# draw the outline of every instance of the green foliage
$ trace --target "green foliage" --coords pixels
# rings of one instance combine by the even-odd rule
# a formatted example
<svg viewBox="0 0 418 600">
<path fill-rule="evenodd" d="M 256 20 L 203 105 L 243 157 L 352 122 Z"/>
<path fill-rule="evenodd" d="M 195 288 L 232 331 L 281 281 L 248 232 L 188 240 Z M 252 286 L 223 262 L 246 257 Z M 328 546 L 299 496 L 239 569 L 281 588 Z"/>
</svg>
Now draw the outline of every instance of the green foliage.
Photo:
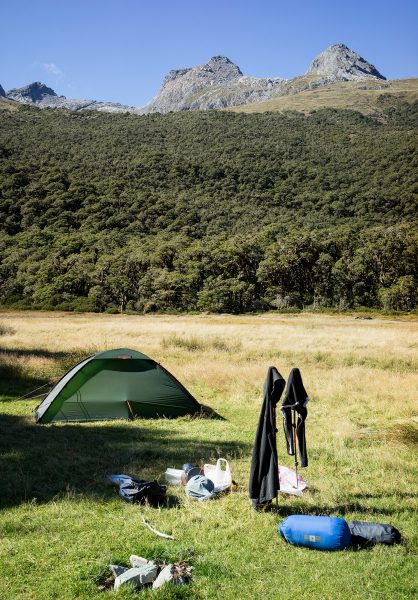
<svg viewBox="0 0 418 600">
<path fill-rule="evenodd" d="M 298 113 L 239 114 L 215 112 L 143 116 L 28 109 L 0 113 L 0 303 L 7 306 L 84 311 L 154 311 L 197 310 L 238 313 L 252 310 L 301 308 L 305 306 L 346 308 L 360 306 L 411 311 L 417 302 L 412 289 L 417 282 L 416 185 L 416 104 L 388 110 L 385 124 L 352 111 L 330 109 L 318 111 L 309 116 Z"/>
</svg>

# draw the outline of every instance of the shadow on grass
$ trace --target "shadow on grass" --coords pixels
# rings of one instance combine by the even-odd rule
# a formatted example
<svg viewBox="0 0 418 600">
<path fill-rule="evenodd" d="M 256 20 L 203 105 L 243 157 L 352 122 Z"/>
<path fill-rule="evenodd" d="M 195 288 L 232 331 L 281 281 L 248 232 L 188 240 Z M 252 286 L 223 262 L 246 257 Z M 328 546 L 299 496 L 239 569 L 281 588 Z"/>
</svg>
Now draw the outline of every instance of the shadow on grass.
<svg viewBox="0 0 418 600">
<path fill-rule="evenodd" d="M 399 512 L 399 507 L 395 506 L 391 509 L 378 506 L 373 506 L 369 504 L 364 504 L 355 499 L 351 499 L 346 502 L 332 505 L 324 504 L 309 504 L 299 505 L 295 504 L 291 506 L 280 504 L 280 496 L 278 504 L 274 503 L 264 509 L 264 510 L 275 513 L 283 518 L 295 514 L 308 514 L 314 516 L 338 516 L 344 518 L 348 515 L 354 513 L 360 513 L 368 515 L 381 515 L 390 516 Z"/>
<path fill-rule="evenodd" d="M 144 419 L 133 422 L 98 423 L 38 425 L 28 417 L 1 414 L 0 419 L 0 461 L 1 483 L 0 506 L 7 507 L 35 499 L 39 502 L 49 501 L 62 494 L 68 494 L 72 496 L 110 498 L 116 493 L 114 487 L 107 482 L 105 475 L 123 473 L 146 479 L 162 479 L 166 467 L 179 467 L 186 462 L 197 464 L 208 462 L 219 455 L 228 458 L 250 452 L 246 443 L 226 442 L 216 439 L 202 439 L 202 427 L 211 429 L 210 421 L 188 421 L 190 433 L 187 438 L 176 432 L 174 423 L 169 420 L 154 421 L 151 427 Z M 174 505 L 170 499 L 167 506 Z"/>
<path fill-rule="evenodd" d="M 10 356 L 22 357 L 34 357 L 51 359 L 56 360 L 61 360 L 66 358 L 72 354 L 71 352 L 61 352 L 63 351 L 53 352 L 37 348 L 33 349 L 2 348 L 0 351 L 0 355 L 2 354 L 6 354 Z"/>
</svg>

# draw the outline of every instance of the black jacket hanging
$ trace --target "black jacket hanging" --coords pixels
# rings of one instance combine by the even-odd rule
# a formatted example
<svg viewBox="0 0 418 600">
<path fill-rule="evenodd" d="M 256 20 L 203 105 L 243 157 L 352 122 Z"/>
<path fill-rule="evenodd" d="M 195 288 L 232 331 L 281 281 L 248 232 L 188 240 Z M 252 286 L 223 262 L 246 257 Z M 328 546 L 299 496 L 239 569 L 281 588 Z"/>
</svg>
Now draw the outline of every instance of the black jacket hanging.
<svg viewBox="0 0 418 600">
<path fill-rule="evenodd" d="M 275 408 L 279 401 L 285 386 L 285 381 L 275 367 L 270 367 L 264 384 L 264 398 L 256 434 L 253 450 L 249 484 L 249 496 L 252 501 L 253 507 L 263 503 L 268 502 L 275 498 L 279 489 L 279 481 L 276 438 L 276 423 Z"/>
<path fill-rule="evenodd" d="M 295 455 L 295 447 L 292 424 L 292 409 L 297 413 L 296 433 L 302 467 L 308 467 L 308 462 L 305 432 L 305 420 L 307 416 L 307 404 L 309 399 L 303 384 L 300 372 L 298 368 L 293 368 L 288 379 L 285 396 L 281 410 L 283 417 L 283 423 L 286 440 L 288 455 Z"/>
</svg>

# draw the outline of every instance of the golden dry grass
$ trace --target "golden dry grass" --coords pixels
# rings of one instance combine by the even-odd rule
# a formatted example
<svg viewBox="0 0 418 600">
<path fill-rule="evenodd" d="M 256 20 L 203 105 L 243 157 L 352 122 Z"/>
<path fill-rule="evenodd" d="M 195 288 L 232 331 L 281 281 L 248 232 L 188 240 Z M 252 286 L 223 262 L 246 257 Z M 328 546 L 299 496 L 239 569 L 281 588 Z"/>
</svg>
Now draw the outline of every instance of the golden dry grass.
<svg viewBox="0 0 418 600">
<path fill-rule="evenodd" d="M 284 111 L 293 110 L 307 113 L 324 108 L 350 109 L 355 110 L 367 115 L 381 114 L 383 109 L 403 102 L 412 103 L 418 100 L 418 79 L 410 79 L 369 82 L 340 82 L 315 89 L 292 93 L 285 96 L 275 97 L 263 102 L 240 106 L 227 109 L 236 112 L 248 112 L 246 113 L 273 111 Z"/>
<path fill-rule="evenodd" d="M 3 360 L 11 364 L 19 365 L 31 374 L 59 376 L 61 367 L 55 363 L 54 354 L 70 352 L 83 355 L 110 348 L 125 347 L 137 349 L 165 365 L 204 403 L 216 402 L 231 407 L 244 401 L 258 406 L 260 399 L 260 390 L 267 367 L 274 363 L 285 376 L 294 365 L 300 367 L 310 394 L 320 410 L 325 410 L 336 433 L 362 430 L 372 418 L 374 426 L 386 428 L 402 419 L 409 419 L 418 412 L 416 405 L 418 386 L 418 326 L 417 322 L 382 319 L 358 320 L 351 316 L 300 315 L 222 316 L 143 316 L 23 312 L 0 314 L 0 321 L 17 333 L 2 336 Z M 38 349 L 49 351 L 51 357 L 37 354 Z M 352 406 L 356 406 L 356 419 L 351 418 Z M 15 351 L 8 356 L 8 347 Z M 20 357 L 19 350 L 25 351 Z"/>
<path fill-rule="evenodd" d="M 19 106 L 17 102 L 14 102 L 6 98 L 2 97 L 0 97 L 0 110 L 5 110 L 14 111 L 18 110 L 18 106 Z"/>
</svg>

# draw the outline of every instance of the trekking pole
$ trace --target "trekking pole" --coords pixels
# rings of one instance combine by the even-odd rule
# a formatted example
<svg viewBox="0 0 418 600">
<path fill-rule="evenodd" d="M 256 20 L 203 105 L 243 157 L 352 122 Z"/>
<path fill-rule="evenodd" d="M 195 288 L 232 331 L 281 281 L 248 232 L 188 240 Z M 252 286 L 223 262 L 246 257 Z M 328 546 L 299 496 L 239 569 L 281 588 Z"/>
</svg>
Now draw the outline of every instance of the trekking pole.
<svg viewBox="0 0 418 600">
<path fill-rule="evenodd" d="M 294 410 L 292 410 L 292 423 L 294 442 L 294 458 L 295 462 L 296 482 L 296 489 L 298 489 L 298 470 L 297 449 L 297 445 L 296 424 L 296 414 Z"/>
</svg>

